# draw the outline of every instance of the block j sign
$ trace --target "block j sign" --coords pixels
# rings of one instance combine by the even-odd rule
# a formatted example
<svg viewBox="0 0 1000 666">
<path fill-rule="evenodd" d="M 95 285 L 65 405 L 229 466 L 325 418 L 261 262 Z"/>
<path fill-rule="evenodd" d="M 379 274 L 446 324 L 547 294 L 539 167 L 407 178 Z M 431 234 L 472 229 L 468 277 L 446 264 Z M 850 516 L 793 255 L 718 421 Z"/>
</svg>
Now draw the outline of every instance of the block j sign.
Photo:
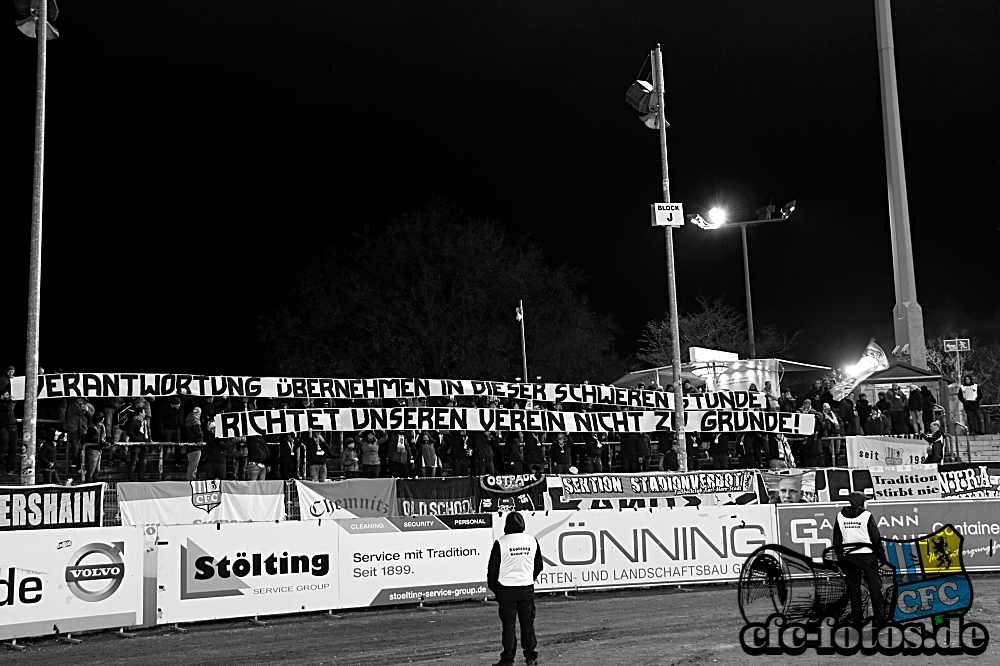
<svg viewBox="0 0 1000 666">
<path fill-rule="evenodd" d="M 683 209 L 683 205 L 679 203 L 655 203 L 651 205 L 652 221 L 652 226 L 663 226 L 682 227 L 685 221 Z"/>
</svg>

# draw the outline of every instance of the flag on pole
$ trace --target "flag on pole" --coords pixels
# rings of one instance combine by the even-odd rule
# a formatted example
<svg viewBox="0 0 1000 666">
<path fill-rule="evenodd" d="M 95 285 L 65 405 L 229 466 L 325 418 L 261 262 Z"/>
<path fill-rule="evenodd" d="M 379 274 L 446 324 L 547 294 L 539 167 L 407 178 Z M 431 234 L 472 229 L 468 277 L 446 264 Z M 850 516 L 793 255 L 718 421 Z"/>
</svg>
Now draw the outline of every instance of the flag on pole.
<svg viewBox="0 0 1000 666">
<path fill-rule="evenodd" d="M 884 352 L 872 338 L 868 343 L 858 363 L 850 370 L 845 378 L 835 384 L 831 391 L 834 400 L 842 400 L 844 396 L 848 394 L 862 381 L 877 371 L 885 370 L 890 366 Z"/>
<path fill-rule="evenodd" d="M 516 321 L 520 322 L 523 318 L 523 313 L 522 309 L 519 305 L 515 310 L 516 314 Z"/>
</svg>

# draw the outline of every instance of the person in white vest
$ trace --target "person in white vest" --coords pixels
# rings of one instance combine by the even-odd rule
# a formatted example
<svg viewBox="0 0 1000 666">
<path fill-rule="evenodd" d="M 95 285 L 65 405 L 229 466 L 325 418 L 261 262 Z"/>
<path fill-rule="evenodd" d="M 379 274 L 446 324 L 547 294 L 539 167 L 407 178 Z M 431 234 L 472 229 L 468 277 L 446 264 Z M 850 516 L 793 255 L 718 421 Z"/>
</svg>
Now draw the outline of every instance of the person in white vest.
<svg viewBox="0 0 1000 666">
<path fill-rule="evenodd" d="M 536 639 L 534 627 L 535 610 L 534 597 L 534 582 L 543 569 L 543 561 L 539 544 L 535 537 L 524 533 L 525 525 L 523 517 L 517 512 L 507 513 L 504 535 L 495 541 L 490 557 L 487 575 L 488 587 L 494 593 L 499 605 L 499 613 L 502 624 L 502 652 L 496 666 L 508 666 L 514 664 L 517 647 L 516 620 L 520 623 L 522 650 L 528 666 L 537 665 Z"/>
<path fill-rule="evenodd" d="M 841 510 L 837 517 L 834 528 L 833 545 L 844 573 L 852 611 L 851 624 L 859 625 L 864 621 L 861 590 L 862 581 L 866 582 L 876 622 L 881 623 L 887 619 L 878 562 L 888 563 L 881 543 L 882 539 L 873 515 L 864 508 L 865 496 L 860 492 L 852 492 L 849 496 L 850 505 Z"/>
</svg>

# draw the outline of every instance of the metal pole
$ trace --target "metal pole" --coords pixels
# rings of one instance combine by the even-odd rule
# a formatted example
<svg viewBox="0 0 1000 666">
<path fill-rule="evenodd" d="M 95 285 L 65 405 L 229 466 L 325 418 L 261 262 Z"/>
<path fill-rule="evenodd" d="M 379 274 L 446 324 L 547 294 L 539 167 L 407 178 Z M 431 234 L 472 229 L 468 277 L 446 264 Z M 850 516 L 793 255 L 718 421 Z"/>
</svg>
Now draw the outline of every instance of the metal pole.
<svg viewBox="0 0 1000 666">
<path fill-rule="evenodd" d="M 675 451 L 677 455 L 679 472 L 687 472 L 687 461 L 684 408 L 681 375 L 681 357 L 679 337 L 679 325 L 672 230 L 672 226 L 665 226 L 667 277 L 671 325 L 672 357 L 672 374 L 674 402 Z M 662 184 L 664 203 L 671 203 L 670 194 L 666 137 L 665 102 L 665 89 L 660 45 L 658 43 L 651 57 L 654 70 L 654 82 L 657 98 L 657 118 L 659 130 L 662 174 Z"/>
<path fill-rule="evenodd" d="M 917 300 L 909 218 L 898 102 L 890 4 L 889 0 L 875 0 L 875 6 L 885 148 L 891 240 L 896 300 L 894 310 L 894 323 L 895 341 L 898 346 L 909 344 L 909 356 L 911 364 L 921 369 L 927 369 L 925 338 L 922 309 Z"/>
<path fill-rule="evenodd" d="M 748 338 L 750 349 L 749 357 L 754 360 L 756 356 L 754 328 L 751 295 L 749 264 L 747 244 L 746 226 L 741 226 L 744 264 L 747 316 Z"/>
<path fill-rule="evenodd" d="M 25 371 L 25 395 L 23 427 L 24 452 L 21 463 L 21 485 L 35 485 L 35 463 L 37 428 L 38 361 L 42 221 L 44 154 L 46 70 L 47 36 L 47 1 L 39 1 L 35 14 L 35 27 L 37 42 L 36 108 L 33 184 L 33 200 L 30 253 L 26 364 Z"/>
<path fill-rule="evenodd" d="M 528 375 L 526 355 L 525 330 L 525 322 L 524 315 L 523 300 L 519 300 L 520 322 L 521 344 L 522 349 L 523 375 L 525 384 L 530 382 Z"/>
</svg>

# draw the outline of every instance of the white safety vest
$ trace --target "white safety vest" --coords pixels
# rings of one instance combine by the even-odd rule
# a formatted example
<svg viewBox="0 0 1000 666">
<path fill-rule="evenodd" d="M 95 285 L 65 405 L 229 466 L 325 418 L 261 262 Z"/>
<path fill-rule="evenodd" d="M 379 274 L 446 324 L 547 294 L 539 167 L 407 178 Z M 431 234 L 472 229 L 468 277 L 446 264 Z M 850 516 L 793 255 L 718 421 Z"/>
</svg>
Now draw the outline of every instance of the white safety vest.
<svg viewBox="0 0 1000 666">
<path fill-rule="evenodd" d="M 837 515 L 837 521 L 841 531 L 844 546 L 856 546 L 860 544 L 872 545 L 868 530 L 868 523 L 872 516 L 870 512 L 865 510 L 858 516 L 854 518 L 849 518 L 840 513 Z M 847 554 L 869 554 L 873 553 L 872 548 L 862 546 L 848 551 Z"/>
<path fill-rule="evenodd" d="M 538 549 L 538 543 L 533 536 L 523 533 L 504 534 L 497 541 L 500 547 L 499 583 L 504 586 L 525 586 L 533 584 L 535 555 Z"/>
</svg>

